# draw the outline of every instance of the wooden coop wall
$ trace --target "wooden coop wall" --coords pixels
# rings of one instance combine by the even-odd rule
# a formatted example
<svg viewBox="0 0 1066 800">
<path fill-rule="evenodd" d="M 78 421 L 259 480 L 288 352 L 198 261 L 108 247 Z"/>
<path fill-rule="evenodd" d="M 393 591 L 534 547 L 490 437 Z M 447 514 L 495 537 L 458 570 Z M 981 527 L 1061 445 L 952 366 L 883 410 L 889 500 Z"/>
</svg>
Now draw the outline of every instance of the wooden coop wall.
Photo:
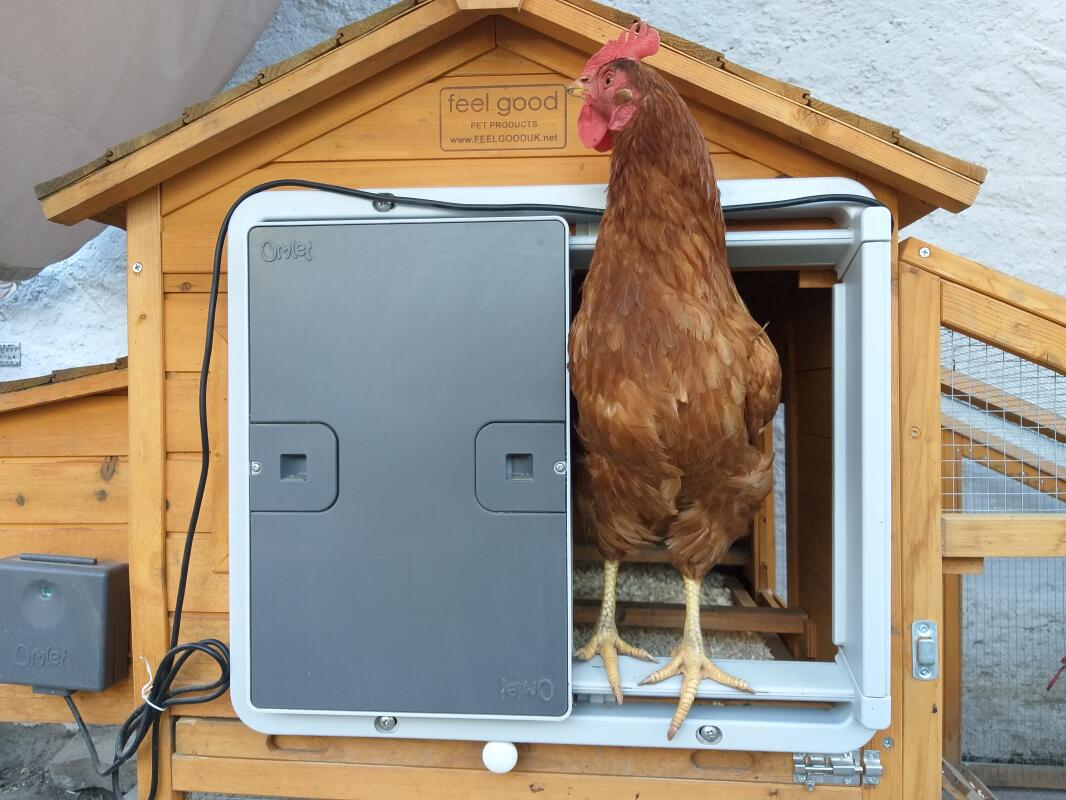
<svg viewBox="0 0 1066 800">
<path fill-rule="evenodd" d="M 565 99 L 566 143 L 535 149 L 450 149 L 441 146 L 441 96 L 457 87 L 565 87 L 587 56 L 503 17 L 491 17 L 290 119 L 285 120 L 132 199 L 127 206 L 130 262 L 140 261 L 146 269 L 129 277 L 130 385 L 130 460 L 137 478 L 131 493 L 131 574 L 134 596 L 134 653 L 145 653 L 154 665 L 165 650 L 180 553 L 199 468 L 196 398 L 215 237 L 225 211 L 241 192 L 268 179 L 294 177 L 369 188 L 607 182 L 609 159 L 584 149 L 575 135 L 578 100 Z M 176 751 L 161 767 L 161 797 L 173 790 L 279 794 L 326 797 L 350 797 L 354 786 L 391 786 L 396 795 L 459 793 L 496 798 L 505 790 L 524 795 L 542 788 L 550 798 L 574 791 L 590 797 L 616 797 L 622 791 L 650 792 L 656 777 L 673 777 L 673 797 L 703 796 L 711 780 L 734 798 L 807 796 L 791 782 L 791 761 L 784 754 L 615 750 L 528 746 L 521 748 L 521 773 L 489 778 L 480 765 L 476 746 L 464 743 L 374 742 L 261 736 L 237 722 L 227 697 L 208 705 L 175 708 L 176 727 L 164 731 L 163 752 Z M 198 527 L 181 639 L 228 638 L 228 567 L 225 470 L 226 280 L 223 274 L 211 380 L 210 414 L 213 468 Z M 826 175 L 857 177 L 896 211 L 893 191 L 709 108 L 692 105 L 720 179 Z M 186 682 L 214 679 L 212 665 L 195 658 L 187 664 Z M 882 794 L 898 797 L 891 753 Z M 863 790 L 846 787 L 819 789 L 831 796 L 858 797 Z"/>
<path fill-rule="evenodd" d="M 129 476 L 125 371 L 113 372 L 0 395 L 0 557 L 28 553 L 81 555 L 122 562 L 128 561 L 127 532 Z M 70 722 L 70 712 L 61 698 L 33 694 L 29 687 L 0 684 L 0 721 L 35 722 Z M 102 694 L 79 694 L 79 706 L 87 722 L 115 724 L 125 719 L 135 704 L 132 680 L 126 679 Z M 46 399 L 84 389 L 85 381 L 104 389 L 103 393 L 56 400 Z"/>
</svg>

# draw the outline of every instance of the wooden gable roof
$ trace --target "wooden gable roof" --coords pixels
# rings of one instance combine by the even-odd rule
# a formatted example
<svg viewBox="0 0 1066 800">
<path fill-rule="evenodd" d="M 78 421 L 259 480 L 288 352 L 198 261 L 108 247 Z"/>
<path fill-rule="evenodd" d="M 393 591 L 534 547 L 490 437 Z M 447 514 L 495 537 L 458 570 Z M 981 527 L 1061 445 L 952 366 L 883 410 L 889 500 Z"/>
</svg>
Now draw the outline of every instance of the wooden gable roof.
<svg viewBox="0 0 1066 800">
<path fill-rule="evenodd" d="M 112 362 L 57 370 L 45 375 L 0 382 L 0 413 L 48 404 L 90 395 L 125 389 L 128 383 L 126 356 Z"/>
<path fill-rule="evenodd" d="M 338 31 L 335 38 L 261 71 L 253 80 L 185 110 L 182 117 L 154 131 L 115 146 L 97 160 L 36 187 L 46 217 L 68 225 L 89 218 L 124 226 L 124 201 L 227 151 L 450 39 L 462 40 L 466 61 L 482 56 L 498 46 L 565 75 L 577 75 L 586 57 L 634 21 L 634 16 L 588 0 L 405 0 Z M 716 117 L 710 126 L 729 127 L 729 119 L 765 135 L 765 149 L 779 144 L 808 151 L 814 162 L 779 171 L 788 175 L 825 174 L 825 161 L 839 166 L 835 173 L 867 176 L 899 192 L 901 225 L 939 207 L 958 212 L 974 202 L 986 169 L 916 143 L 895 129 L 819 101 L 808 90 L 775 80 L 731 63 L 721 54 L 664 32 L 662 50 L 647 61 L 674 81 L 685 97 Z M 237 158 L 246 170 L 261 165 Z M 219 186 L 236 175 L 223 174 Z M 441 64 L 441 72 L 458 65 Z M 304 142 L 288 142 L 290 149 Z M 534 38 L 518 34 L 537 32 Z"/>
</svg>

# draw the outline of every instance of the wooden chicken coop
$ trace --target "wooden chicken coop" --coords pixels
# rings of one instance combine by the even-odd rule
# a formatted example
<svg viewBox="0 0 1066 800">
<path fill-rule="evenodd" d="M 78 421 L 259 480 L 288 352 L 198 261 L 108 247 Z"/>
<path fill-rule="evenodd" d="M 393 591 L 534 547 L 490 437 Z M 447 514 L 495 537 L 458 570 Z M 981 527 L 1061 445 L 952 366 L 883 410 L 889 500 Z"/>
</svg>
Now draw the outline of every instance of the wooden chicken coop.
<svg viewBox="0 0 1066 800">
<path fill-rule="evenodd" d="M 943 331 L 1044 369 L 1043 382 L 1066 373 L 1066 300 L 925 243 L 898 237 L 898 230 L 938 208 L 961 212 L 975 200 L 986 170 L 917 143 L 899 131 L 820 101 L 808 91 L 747 70 L 711 50 L 664 33 L 662 49 L 646 61 L 678 87 L 703 131 L 718 178 L 741 191 L 753 180 L 845 178 L 887 208 L 885 285 L 864 303 L 884 303 L 887 358 L 882 482 L 892 525 L 883 553 L 867 552 L 863 568 L 885 575 L 886 723 L 849 755 L 835 785 L 813 780 L 819 755 L 798 764 L 791 753 L 714 746 L 634 747 L 518 742 L 518 766 L 496 776 L 481 767 L 481 742 L 469 739 L 263 734 L 240 722 L 228 696 L 206 705 L 180 706 L 163 718 L 159 774 L 160 797 L 196 792 L 347 798 L 373 792 L 393 796 L 546 797 L 806 797 L 808 788 L 831 797 L 934 798 L 940 794 L 942 756 L 961 765 L 962 575 L 981 571 L 984 557 L 1066 556 L 1066 516 L 1002 506 L 996 514 L 966 508 L 963 465 L 972 463 L 1062 504 L 1065 469 L 1054 466 L 1055 454 L 978 423 L 988 414 L 1057 445 L 1065 440 L 1064 411 L 1026 384 L 1011 394 L 979 368 L 954 364 Z M 64 394 L 59 383 L 0 394 L 0 557 L 30 550 L 129 559 L 132 597 L 132 677 L 102 694 L 79 700 L 89 723 L 118 723 L 140 702 L 141 656 L 156 665 L 167 648 L 179 566 L 201 460 L 197 397 L 216 236 L 229 207 L 247 189 L 273 179 L 305 179 L 361 188 L 434 192 L 508 186 L 510 196 L 607 183 L 609 156 L 585 149 L 575 131 L 580 102 L 564 93 L 591 53 L 632 23 L 633 16 L 586 0 L 404 0 L 215 98 L 185 110 L 182 117 L 38 188 L 45 216 L 64 225 L 91 218 L 127 229 L 129 361 L 122 380 L 80 377 L 86 397 Z M 834 542 L 834 481 L 847 480 L 834 416 L 840 369 L 833 296 L 846 280 L 831 257 L 804 256 L 801 264 L 735 264 L 735 280 L 755 319 L 766 324 L 785 371 L 780 422 L 765 433 L 765 448 L 780 453 L 782 492 L 766 501 L 750 536 L 728 553 L 719 573 L 730 603 L 703 607 L 704 629 L 752 634 L 781 665 L 832 664 L 837 653 L 833 593 L 845 584 Z M 207 405 L 213 465 L 193 551 L 181 639 L 230 638 L 230 536 L 227 433 L 228 282 L 223 265 Z M 842 230 L 842 218 L 820 208 L 773 218 L 731 217 L 730 235 L 830 239 Z M 0 685 L 0 720 L 67 721 L 61 700 Z M 681 627 L 681 605 L 633 600 L 620 604 L 620 624 L 653 629 Z M 918 623 L 935 626 L 933 677 L 918 677 Z M 181 681 L 213 680 L 213 664 L 193 658 Z M 597 603 L 580 597 L 572 606 L 575 625 L 594 622 Z M 574 541 L 575 565 L 598 560 L 594 547 Z M 728 698 L 724 707 L 737 716 L 758 703 Z M 648 550 L 638 561 L 662 564 L 665 553 Z M 138 777 L 147 786 L 150 764 L 142 757 Z M 589 239 L 588 228 L 571 225 L 572 237 Z M 797 701 L 770 704 L 786 713 Z"/>
</svg>

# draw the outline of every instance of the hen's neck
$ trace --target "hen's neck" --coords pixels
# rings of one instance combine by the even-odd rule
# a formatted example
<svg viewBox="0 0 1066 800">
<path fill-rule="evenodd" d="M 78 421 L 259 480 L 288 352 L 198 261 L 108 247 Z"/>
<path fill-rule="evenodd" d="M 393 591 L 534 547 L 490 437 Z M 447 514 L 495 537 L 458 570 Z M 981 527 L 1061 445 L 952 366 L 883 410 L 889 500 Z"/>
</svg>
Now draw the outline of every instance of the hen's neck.
<svg viewBox="0 0 1066 800">
<path fill-rule="evenodd" d="M 714 173 L 702 133 L 679 95 L 664 79 L 649 70 L 643 81 L 641 110 L 627 128 L 615 135 L 604 225 L 639 248 L 655 253 L 685 245 L 683 238 L 700 239 L 708 253 L 705 266 L 707 278 L 729 276 L 723 239 L 725 230 Z"/>
</svg>

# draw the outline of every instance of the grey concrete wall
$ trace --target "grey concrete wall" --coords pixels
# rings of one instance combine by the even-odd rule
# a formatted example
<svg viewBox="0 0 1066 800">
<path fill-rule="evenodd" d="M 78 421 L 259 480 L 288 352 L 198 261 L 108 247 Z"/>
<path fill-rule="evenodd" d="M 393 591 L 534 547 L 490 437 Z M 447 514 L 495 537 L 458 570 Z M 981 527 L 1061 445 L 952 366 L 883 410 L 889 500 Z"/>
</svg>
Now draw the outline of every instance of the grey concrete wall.
<svg viewBox="0 0 1066 800">
<path fill-rule="evenodd" d="M 989 167 L 989 177 L 975 206 L 957 217 L 941 210 L 905 230 L 1053 290 L 1066 291 L 1060 263 L 1066 251 L 1066 217 L 1059 201 L 1066 188 L 1062 142 L 1066 119 L 1066 8 L 1062 4 L 1023 0 L 1007 5 L 991 0 L 934 3 L 918 0 L 881 4 L 850 0 L 784 0 L 752 3 L 741 0 L 627 0 L 627 8 L 654 24 L 724 52 L 732 60 L 775 77 L 807 87 L 824 100 L 896 126 L 915 139 Z M 109 360 L 125 353 L 123 237 L 109 232 L 0 302 L 0 341 L 22 341 L 24 364 L 22 369 L 0 368 L 0 380 L 37 374 L 53 369 Z M 260 68 L 328 37 L 337 27 L 387 5 L 389 0 L 283 0 L 277 14 L 234 79 L 243 80 Z"/>
</svg>

